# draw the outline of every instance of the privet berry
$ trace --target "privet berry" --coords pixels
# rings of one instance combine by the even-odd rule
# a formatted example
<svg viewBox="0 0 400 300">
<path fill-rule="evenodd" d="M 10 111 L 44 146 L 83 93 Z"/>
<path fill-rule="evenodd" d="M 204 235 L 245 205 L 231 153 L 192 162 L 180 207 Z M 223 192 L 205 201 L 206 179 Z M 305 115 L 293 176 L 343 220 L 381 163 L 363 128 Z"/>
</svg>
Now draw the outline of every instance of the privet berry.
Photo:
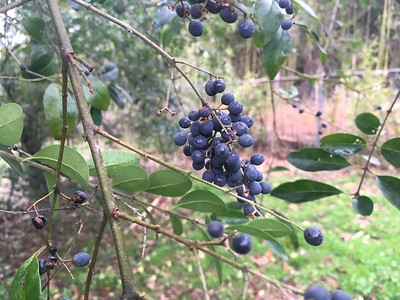
<svg viewBox="0 0 400 300">
<path fill-rule="evenodd" d="M 282 29 L 284 30 L 288 30 L 292 27 L 293 23 L 291 20 L 283 20 L 281 26 Z"/>
<path fill-rule="evenodd" d="M 304 238 L 308 244 L 309 244 L 313 246 L 318 246 L 322 244 L 324 239 L 322 232 L 317 228 L 313 227 L 309 227 L 304 230 Z"/>
<path fill-rule="evenodd" d="M 57 248 L 58 247 L 53 246 L 49 247 L 48 252 L 49 250 L 49 253 L 53 256 L 55 256 L 57 252 Z"/>
<path fill-rule="evenodd" d="M 330 300 L 330 295 L 327 289 L 321 285 L 313 284 L 314 285 L 310 285 L 306 290 L 304 294 L 304 300 Z"/>
<path fill-rule="evenodd" d="M 241 37 L 247 39 L 247 38 L 251 38 L 254 34 L 255 30 L 255 26 L 254 23 L 250 20 L 244 20 L 239 24 L 238 29 L 239 33 Z"/>
<path fill-rule="evenodd" d="M 47 272 L 47 268 L 45 264 L 45 260 L 44 259 L 40 259 L 38 260 L 39 266 L 39 274 L 42 275 L 46 273 Z"/>
<path fill-rule="evenodd" d="M 47 219 L 42 215 L 36 215 L 33 219 L 32 217 L 32 222 L 35 227 L 35 228 L 39 230 L 44 228 L 47 221 Z"/>
<path fill-rule="evenodd" d="M 238 233 L 233 239 L 232 244 L 232 248 L 236 253 L 241 254 L 246 254 L 250 252 L 252 250 L 253 244 L 252 238 L 248 235 L 243 233 Z"/>
<path fill-rule="evenodd" d="M 80 252 L 76 254 L 75 254 L 72 260 L 73 264 L 77 266 L 78 267 L 84 267 L 88 265 L 90 261 L 90 256 L 88 253 L 84 252 Z"/>
<path fill-rule="evenodd" d="M 71 202 L 72 200 L 73 204 L 83 204 L 87 199 L 88 198 L 86 193 L 82 191 L 76 191 L 72 197 Z"/>
<path fill-rule="evenodd" d="M 175 10 L 177 14 L 179 17 L 183 18 L 189 14 L 191 8 L 189 3 L 185 1 L 180 1 L 176 4 L 175 9 Z"/>
<path fill-rule="evenodd" d="M 22 71 L 26 71 L 27 69 L 27 65 L 23 63 L 21 64 L 20 65 L 20 70 Z"/>
<path fill-rule="evenodd" d="M 330 300 L 350 300 L 352 299 L 350 295 L 345 291 L 341 290 L 336 290 L 331 293 L 331 297 Z"/>
<path fill-rule="evenodd" d="M 224 227 L 222 223 L 218 221 L 210 221 L 212 222 L 208 223 L 207 228 L 209 235 L 215 238 L 218 238 L 222 236 L 224 232 Z"/>
<path fill-rule="evenodd" d="M 202 22 L 198 20 L 193 20 L 189 22 L 188 29 L 191 35 L 197 37 L 201 36 L 202 35 L 204 31 L 204 27 Z"/>
</svg>

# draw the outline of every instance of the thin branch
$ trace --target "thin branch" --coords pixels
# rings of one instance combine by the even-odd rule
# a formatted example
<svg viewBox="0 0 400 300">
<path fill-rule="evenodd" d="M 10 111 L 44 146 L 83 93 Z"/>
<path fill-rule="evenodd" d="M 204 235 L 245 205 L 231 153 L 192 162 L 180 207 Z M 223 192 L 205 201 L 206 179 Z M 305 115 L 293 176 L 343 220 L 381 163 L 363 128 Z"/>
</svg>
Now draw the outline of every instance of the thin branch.
<svg viewBox="0 0 400 300">
<path fill-rule="evenodd" d="M 125 300 L 136 299 L 145 299 L 145 294 L 141 292 L 137 289 L 134 277 L 119 220 L 111 217 L 112 213 L 117 207 L 113 197 L 111 184 L 107 174 L 100 148 L 94 130 L 95 126 L 91 117 L 85 97 L 80 79 L 79 72 L 75 67 L 73 61 L 74 52 L 56 0 L 47 0 L 48 5 L 57 37 L 60 44 L 61 53 L 67 64 L 67 68 L 77 104 L 80 113 L 85 136 L 89 146 L 94 163 L 98 176 L 99 184 L 102 194 L 105 213 L 106 213 L 110 224 L 119 265 L 123 291 L 121 299 Z"/>
<path fill-rule="evenodd" d="M 196 263 L 199 273 L 203 288 L 204 292 L 204 297 L 206 300 L 210 300 L 210 297 L 208 291 L 206 280 L 202 266 L 200 260 L 198 256 L 197 249 L 194 248 L 190 250 L 193 252 L 194 259 Z"/>
<path fill-rule="evenodd" d="M 396 95 L 391 105 L 387 111 L 386 115 L 382 123 L 374 141 L 367 160 L 365 165 L 363 169 L 363 173 L 359 184 L 357 190 L 354 195 L 356 199 L 359 195 L 363 182 L 366 176 L 366 174 L 369 169 L 369 165 L 373 154 L 375 149 L 377 146 L 378 141 L 384 128 L 389 116 L 392 112 L 393 108 L 400 96 L 400 90 L 399 90 Z"/>
<path fill-rule="evenodd" d="M 26 3 L 32 1 L 30 0 L 19 0 L 14 2 L 13 2 L 0 8 L 0 13 L 6 13 L 10 10 L 18 7 L 21 6 Z"/>
<path fill-rule="evenodd" d="M 232 266 L 237 269 L 254 275 L 264 280 L 277 287 L 283 288 L 291 291 L 299 295 L 303 295 L 303 291 L 289 285 L 280 282 L 269 277 L 257 270 L 251 269 L 247 266 L 243 265 L 220 254 L 216 252 L 211 250 L 206 246 L 202 245 L 196 241 L 190 240 L 164 229 L 159 225 L 149 223 L 133 217 L 122 211 L 118 210 L 114 212 L 114 216 L 125 220 L 139 225 L 144 226 L 161 234 L 173 239 L 182 244 L 192 249 L 194 248 L 210 255 Z"/>
</svg>

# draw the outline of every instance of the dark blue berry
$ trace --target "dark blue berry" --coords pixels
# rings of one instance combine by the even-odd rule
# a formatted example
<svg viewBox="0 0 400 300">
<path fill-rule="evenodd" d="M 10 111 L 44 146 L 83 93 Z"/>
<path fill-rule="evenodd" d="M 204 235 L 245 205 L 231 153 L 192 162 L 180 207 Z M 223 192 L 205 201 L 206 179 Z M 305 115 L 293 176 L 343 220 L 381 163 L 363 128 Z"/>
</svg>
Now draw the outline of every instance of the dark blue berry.
<svg viewBox="0 0 400 300">
<path fill-rule="evenodd" d="M 23 63 L 20 65 L 20 70 L 22 71 L 26 71 L 27 69 L 27 65 Z"/>
<path fill-rule="evenodd" d="M 258 209 L 259 208 L 255 209 L 255 206 L 249 203 L 246 203 L 243 208 L 243 212 L 246 217 L 250 215 L 260 216 L 260 213 Z"/>
<path fill-rule="evenodd" d="M 227 180 L 226 176 L 224 175 L 226 174 L 216 174 L 214 179 L 214 183 L 218 186 L 222 187 L 226 184 Z"/>
<path fill-rule="evenodd" d="M 302 108 L 300 108 L 299 111 L 300 114 L 304 113 L 304 109 Z"/>
<path fill-rule="evenodd" d="M 213 84 L 214 89 L 217 93 L 221 93 L 225 90 L 226 86 L 226 85 L 223 79 L 215 79 L 214 83 Z"/>
<path fill-rule="evenodd" d="M 243 108 L 244 108 L 242 103 L 238 101 L 232 101 L 228 106 L 228 111 L 233 114 L 239 114 L 243 112 Z"/>
<path fill-rule="evenodd" d="M 198 121 L 195 121 L 191 124 L 190 129 L 190 133 L 195 137 L 201 134 L 201 130 L 202 122 Z"/>
<path fill-rule="evenodd" d="M 242 116 L 241 112 L 240 114 L 235 114 L 229 113 L 228 115 L 231 119 L 232 122 L 235 123 L 240 121 L 242 117 Z"/>
<path fill-rule="evenodd" d="M 49 249 L 49 253 L 54 256 L 55 254 L 56 256 L 57 251 L 57 247 L 53 246 L 50 246 Z"/>
<path fill-rule="evenodd" d="M 191 124 L 191 120 L 188 117 L 184 116 L 186 117 L 182 117 L 179 121 L 179 123 L 178 121 L 180 127 L 183 128 L 189 128 Z"/>
<path fill-rule="evenodd" d="M 190 10 L 190 15 L 191 13 L 192 18 L 197 19 L 201 18 L 203 10 L 203 5 L 199 4 L 195 5 L 193 5 Z"/>
<path fill-rule="evenodd" d="M 191 121 L 195 121 L 199 119 L 198 115 L 198 111 L 194 110 L 192 111 L 190 111 L 188 115 L 188 117 Z"/>
<path fill-rule="evenodd" d="M 209 116 L 210 116 L 211 112 L 210 108 L 206 106 L 204 106 L 200 108 L 198 112 L 198 116 L 201 118 L 205 118 Z"/>
<path fill-rule="evenodd" d="M 326 128 L 328 126 L 327 123 L 323 123 L 325 122 L 321 123 L 321 127 L 324 128 Z"/>
<path fill-rule="evenodd" d="M 232 249 L 237 253 L 241 254 L 245 254 L 249 253 L 252 249 L 253 245 L 253 242 L 250 236 L 246 234 L 242 233 L 238 233 L 234 238 L 232 242 Z"/>
<path fill-rule="evenodd" d="M 231 172 L 235 172 L 239 170 L 240 170 L 241 164 L 240 158 L 239 154 L 235 152 L 230 152 L 232 153 L 229 153 L 226 159 L 227 164 Z"/>
<path fill-rule="evenodd" d="M 191 22 L 190 20 L 188 27 L 189 33 L 193 36 L 198 37 L 202 35 L 204 31 L 204 26 L 202 22 L 198 20 L 192 20 Z"/>
<path fill-rule="evenodd" d="M 204 162 L 204 161 L 206 157 L 205 152 L 202 150 L 196 150 L 192 153 L 191 157 L 193 161 L 193 162 L 198 163 Z"/>
<path fill-rule="evenodd" d="M 221 144 L 223 143 L 219 144 L 215 147 L 215 155 L 218 156 L 226 157 L 229 153 L 229 147 L 225 144 Z"/>
<path fill-rule="evenodd" d="M 287 8 L 289 6 L 290 2 L 289 0 L 279 0 L 278 5 L 283 9 Z"/>
<path fill-rule="evenodd" d="M 284 30 L 288 30 L 292 27 L 293 23 L 291 20 L 283 20 L 281 26 L 282 29 Z"/>
<path fill-rule="evenodd" d="M 252 155 L 250 159 L 250 163 L 254 165 L 261 165 L 265 160 L 264 156 L 262 156 L 264 155 L 260 153 L 256 153 Z"/>
<path fill-rule="evenodd" d="M 222 223 L 218 221 L 211 221 L 207 226 L 208 232 L 210 235 L 211 236 L 215 238 L 218 238 L 222 236 L 224 232 L 224 227 Z"/>
<path fill-rule="evenodd" d="M 229 92 L 222 95 L 221 99 L 221 103 L 225 105 L 229 105 L 231 102 L 235 100 L 235 98 L 233 94 Z"/>
<path fill-rule="evenodd" d="M 192 162 L 192 165 L 193 169 L 198 170 L 198 171 L 203 169 L 205 165 L 205 162 L 203 161 L 199 163 Z"/>
<path fill-rule="evenodd" d="M 327 289 L 324 287 L 320 285 L 312 284 L 314 285 L 310 285 L 306 290 L 304 294 L 304 300 L 330 300 L 330 295 Z"/>
<path fill-rule="evenodd" d="M 75 254 L 72 260 L 73 264 L 79 267 L 84 267 L 88 265 L 90 261 L 90 256 L 88 253 L 84 252 L 80 252 L 76 254 Z"/>
<path fill-rule="evenodd" d="M 227 23 L 232 23 L 236 22 L 238 18 L 238 14 L 237 10 L 230 6 L 229 6 L 221 9 L 220 13 L 219 13 L 222 20 Z"/>
<path fill-rule="evenodd" d="M 241 146 L 244 147 L 250 147 L 254 144 L 254 140 L 252 136 L 251 135 L 246 133 L 241 136 L 240 136 L 238 141 Z"/>
<path fill-rule="evenodd" d="M 249 184 L 249 192 L 253 195 L 257 195 L 261 193 L 262 189 L 261 185 L 258 182 L 254 181 Z"/>
<path fill-rule="evenodd" d="M 331 293 L 331 300 L 350 300 L 352 299 L 350 295 L 346 292 L 342 290 L 336 290 Z"/>
<path fill-rule="evenodd" d="M 239 24 L 238 29 L 239 33 L 242 38 L 251 38 L 254 34 L 255 30 L 255 26 L 254 23 L 250 20 L 244 20 Z"/>
<path fill-rule="evenodd" d="M 185 156 L 191 156 L 192 152 L 191 151 L 191 146 L 189 145 L 185 145 L 183 149 L 183 152 Z"/>
<path fill-rule="evenodd" d="M 32 217 L 32 222 L 35 228 L 39 230 L 45 227 L 45 225 L 47 221 L 47 219 L 42 215 L 36 215 L 33 219 Z"/>
<path fill-rule="evenodd" d="M 74 204 L 80 204 L 84 203 L 87 199 L 88 198 L 86 193 L 82 191 L 76 191 L 72 197 L 71 200 L 73 203 Z"/>
<path fill-rule="evenodd" d="M 322 232 L 317 228 L 313 227 L 308 227 L 310 228 L 306 228 L 304 232 L 304 238 L 308 244 L 312 245 L 313 246 L 318 246 L 322 244 L 324 239 Z"/>
<path fill-rule="evenodd" d="M 263 176 L 262 171 L 261 173 L 258 169 L 257 171 L 257 176 L 256 180 L 257 182 L 261 182 L 263 180 Z"/>
<path fill-rule="evenodd" d="M 208 0 L 206 6 L 207 10 L 211 13 L 214 14 L 218 14 L 220 12 L 221 8 L 219 1 L 209 0 Z"/>
<path fill-rule="evenodd" d="M 205 135 L 206 136 L 211 136 L 214 128 L 214 124 L 211 120 L 207 120 L 201 124 L 201 129 L 200 127 L 201 134 Z"/>
<path fill-rule="evenodd" d="M 205 85 L 205 90 L 207 94 L 207 95 L 212 96 L 216 95 L 217 94 L 217 90 L 216 92 L 214 85 L 215 79 L 210 79 L 212 80 L 207 81 Z"/>
<path fill-rule="evenodd" d="M 295 11 L 295 6 L 292 4 L 290 4 L 285 10 L 288 15 L 292 15 Z"/>
<path fill-rule="evenodd" d="M 262 189 L 261 193 L 264 194 L 268 194 L 272 191 L 272 187 L 270 183 L 266 181 L 262 181 L 261 183 L 260 181 L 260 185 Z"/>
<path fill-rule="evenodd" d="M 202 179 L 203 179 L 209 182 L 213 182 L 215 178 L 215 175 L 212 170 L 206 170 L 202 175 Z"/>
<path fill-rule="evenodd" d="M 187 141 L 187 137 L 186 133 L 182 132 L 179 132 L 175 135 L 174 142 L 177 146 L 183 146 Z"/>
<path fill-rule="evenodd" d="M 252 182 L 256 180 L 257 178 L 257 170 L 254 165 L 250 164 L 245 168 L 244 167 L 243 175 L 244 173 L 244 178 L 250 182 Z"/>
<path fill-rule="evenodd" d="M 247 125 L 244 123 L 240 121 L 238 122 L 237 122 L 233 125 L 233 129 L 236 131 L 236 135 L 238 136 L 242 136 L 244 134 L 248 133 L 249 129 Z"/>
<path fill-rule="evenodd" d="M 188 2 L 184 1 L 181 2 L 181 1 L 176 4 L 175 9 L 176 12 L 179 17 L 184 18 L 190 11 L 190 4 Z"/>
<path fill-rule="evenodd" d="M 254 125 L 254 121 L 252 117 L 246 115 L 242 117 L 240 121 L 243 122 L 250 128 Z"/>
<path fill-rule="evenodd" d="M 43 259 L 39 259 L 39 274 L 42 275 L 46 273 L 47 271 L 47 267 L 45 265 L 45 260 Z"/>
<path fill-rule="evenodd" d="M 200 136 L 196 136 L 194 142 L 193 146 L 198 149 L 202 149 L 206 147 L 207 146 L 207 142 L 208 142 L 206 137 L 202 135 L 198 135 Z"/>
<path fill-rule="evenodd" d="M 322 114 L 322 112 L 321 111 L 317 111 L 315 114 L 316 117 L 320 117 Z"/>
</svg>

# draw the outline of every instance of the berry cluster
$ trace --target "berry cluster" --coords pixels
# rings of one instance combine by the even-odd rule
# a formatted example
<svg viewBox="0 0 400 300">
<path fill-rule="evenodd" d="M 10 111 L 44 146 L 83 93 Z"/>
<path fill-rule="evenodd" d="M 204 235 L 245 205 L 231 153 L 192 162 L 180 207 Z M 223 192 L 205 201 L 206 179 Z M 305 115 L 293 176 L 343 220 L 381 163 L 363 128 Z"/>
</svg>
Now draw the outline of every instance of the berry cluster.
<svg viewBox="0 0 400 300">
<path fill-rule="evenodd" d="M 295 11 L 295 5 L 289 0 L 279 0 L 278 3 L 279 7 L 285 10 L 285 12 L 289 15 L 294 15 Z M 294 17 L 290 18 L 292 19 L 287 19 L 283 20 L 281 24 L 281 28 L 284 30 L 288 30 L 292 27 L 293 23 L 293 19 Z"/>
<path fill-rule="evenodd" d="M 191 6 L 188 2 L 180 0 L 175 6 L 175 11 L 179 17 L 190 19 L 188 27 L 189 33 L 193 36 L 198 37 L 202 35 L 204 31 L 204 27 L 203 22 L 209 14 L 219 14 L 222 21 L 231 24 L 236 22 L 239 17 L 238 9 L 234 4 L 229 1 L 223 0 L 196 0 L 196 4 Z M 239 35 L 243 38 L 251 38 L 254 34 L 255 30 L 255 26 L 253 22 L 245 17 L 238 26 Z"/>
<path fill-rule="evenodd" d="M 323 286 L 322 285 L 312 284 L 306 290 L 304 294 L 304 300 L 350 300 L 352 299 L 350 295 L 346 292 L 342 290 L 336 290 L 331 293 Z"/>
<path fill-rule="evenodd" d="M 235 235 L 232 241 L 231 246 L 231 247 L 236 253 L 241 254 L 245 254 L 249 253 L 252 249 L 253 245 L 253 241 L 249 235 L 242 233 L 240 233 Z M 224 227 L 222 223 L 218 221 L 213 221 L 208 224 L 207 228 L 210 235 L 211 236 L 215 238 L 221 238 L 224 233 Z"/>
<path fill-rule="evenodd" d="M 255 167 L 264 163 L 265 157 L 259 153 L 254 154 L 248 159 L 241 159 L 235 148 L 235 144 L 245 148 L 251 147 L 254 143 L 253 137 L 249 133 L 249 129 L 254 125 L 254 120 L 249 116 L 242 114 L 244 107 L 242 103 L 236 100 L 232 93 L 224 93 L 221 98 L 221 104 L 218 109 L 212 109 L 205 105 L 198 110 L 194 110 L 179 120 L 180 127 L 187 130 L 178 132 L 175 136 L 174 141 L 176 145 L 183 146 L 183 153 L 192 159 L 192 166 L 196 171 L 205 168 L 201 178 L 222 187 L 226 185 L 235 189 L 239 196 L 255 202 L 255 196 L 259 194 L 268 194 L 272 190 L 271 186 L 267 181 L 263 181 L 263 174 Z M 205 90 L 210 97 L 225 91 L 226 85 L 222 79 L 213 79 L 206 83 Z M 258 216 L 260 212 L 251 204 L 245 204 L 244 210 L 245 215 L 249 217 Z M 244 202 L 240 198 L 238 202 Z"/>
</svg>

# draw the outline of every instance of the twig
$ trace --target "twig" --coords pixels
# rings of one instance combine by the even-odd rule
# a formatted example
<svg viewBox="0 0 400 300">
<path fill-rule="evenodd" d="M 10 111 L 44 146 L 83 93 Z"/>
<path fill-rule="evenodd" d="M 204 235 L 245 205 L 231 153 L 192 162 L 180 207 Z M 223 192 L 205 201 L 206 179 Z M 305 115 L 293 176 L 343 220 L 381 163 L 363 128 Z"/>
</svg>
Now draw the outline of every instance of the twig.
<svg viewBox="0 0 400 300">
<path fill-rule="evenodd" d="M 207 285 L 205 277 L 201 263 L 198 256 L 197 249 L 194 248 L 190 250 L 194 253 L 193 254 L 194 258 L 197 265 L 197 266 L 202 284 L 204 292 L 204 295 L 206 300 L 210 300 L 210 297 L 208 292 Z"/>
<path fill-rule="evenodd" d="M 4 6 L 0 8 L 0 13 L 5 13 L 12 9 L 16 8 L 17 7 L 21 6 L 27 2 L 32 1 L 30 0 L 19 0 Z"/>
</svg>

